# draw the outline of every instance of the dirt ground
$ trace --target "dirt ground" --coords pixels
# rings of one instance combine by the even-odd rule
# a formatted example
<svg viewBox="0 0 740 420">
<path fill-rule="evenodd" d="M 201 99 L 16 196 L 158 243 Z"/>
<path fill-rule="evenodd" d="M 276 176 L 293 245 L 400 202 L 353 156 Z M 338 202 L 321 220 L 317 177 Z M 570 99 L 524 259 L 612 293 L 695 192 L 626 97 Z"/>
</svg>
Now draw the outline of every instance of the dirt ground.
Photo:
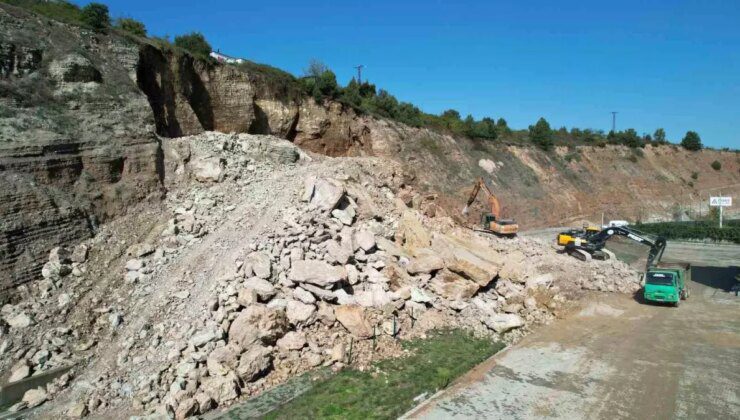
<svg viewBox="0 0 740 420">
<path fill-rule="evenodd" d="M 535 332 L 516 345 L 500 353 L 469 373 L 448 390 L 416 408 L 406 417 L 436 419 L 463 418 L 536 418 L 549 417 L 575 419 L 584 418 L 740 418 L 740 299 L 728 292 L 739 270 L 738 253 L 723 261 L 724 268 L 694 267 L 690 299 L 677 308 L 648 304 L 630 296 L 595 294 L 581 311 L 568 318 Z"/>
</svg>

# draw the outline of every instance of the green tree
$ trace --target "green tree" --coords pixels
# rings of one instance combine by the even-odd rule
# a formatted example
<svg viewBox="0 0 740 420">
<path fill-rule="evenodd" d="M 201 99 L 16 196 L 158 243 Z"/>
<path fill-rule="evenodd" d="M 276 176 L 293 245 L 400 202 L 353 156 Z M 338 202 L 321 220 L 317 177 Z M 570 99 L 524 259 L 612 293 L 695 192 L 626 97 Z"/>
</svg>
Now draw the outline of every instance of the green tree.
<svg viewBox="0 0 740 420">
<path fill-rule="evenodd" d="M 642 140 L 634 129 L 630 128 L 622 132 L 620 132 L 618 136 L 621 143 L 626 145 L 631 148 L 634 148 L 643 146 Z"/>
<path fill-rule="evenodd" d="M 140 37 L 146 37 L 147 34 L 145 25 L 143 23 L 132 18 L 119 18 L 116 22 L 115 27 L 121 30 Z"/>
<path fill-rule="evenodd" d="M 660 128 L 656 129 L 653 135 L 653 141 L 659 144 L 663 144 L 667 143 L 666 136 L 665 132 L 663 128 Z"/>
<path fill-rule="evenodd" d="M 548 122 L 544 118 L 540 118 L 535 125 L 529 125 L 529 137 L 531 141 L 535 143 L 539 148 L 546 151 L 550 149 L 553 143 L 553 135 L 552 130 Z"/>
<path fill-rule="evenodd" d="M 325 98 L 329 98 L 333 99 L 337 97 L 339 93 L 339 88 L 337 83 L 336 76 L 332 70 L 326 70 L 320 75 L 316 81 L 315 85 L 321 96 Z"/>
<path fill-rule="evenodd" d="M 498 135 L 495 121 L 488 117 L 484 117 L 481 121 L 476 124 L 475 129 L 475 136 L 478 137 L 490 139 L 496 139 Z"/>
<path fill-rule="evenodd" d="M 189 52 L 194 56 L 203 59 L 207 59 L 212 50 L 211 46 L 207 41 L 203 34 L 199 32 L 191 32 L 191 33 L 180 35 L 175 37 L 174 44 L 178 47 Z"/>
<path fill-rule="evenodd" d="M 103 31 L 110 27 L 109 8 L 104 4 L 92 2 L 85 6 L 81 10 L 81 22 L 95 31 Z"/>
<path fill-rule="evenodd" d="M 681 145 L 686 149 L 692 151 L 697 151 L 702 149 L 703 145 L 702 145 L 700 136 L 696 132 L 692 131 L 688 131 L 682 140 Z"/>
<path fill-rule="evenodd" d="M 362 98 L 360 94 L 360 86 L 353 77 L 346 87 L 341 90 L 341 94 L 340 99 L 344 102 L 358 108 L 362 105 Z"/>
<path fill-rule="evenodd" d="M 453 109 L 449 109 L 444 111 L 440 116 L 440 119 L 444 127 L 452 131 L 457 133 L 461 132 L 462 125 L 462 121 L 459 112 Z"/>
</svg>

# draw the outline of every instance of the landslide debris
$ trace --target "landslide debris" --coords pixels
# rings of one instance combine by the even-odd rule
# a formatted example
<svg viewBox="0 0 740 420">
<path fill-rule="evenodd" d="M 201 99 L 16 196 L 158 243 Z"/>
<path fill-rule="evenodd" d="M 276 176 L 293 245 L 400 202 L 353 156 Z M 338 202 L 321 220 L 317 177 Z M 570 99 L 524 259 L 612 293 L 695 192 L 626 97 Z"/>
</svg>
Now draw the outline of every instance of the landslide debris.
<svg viewBox="0 0 740 420">
<path fill-rule="evenodd" d="M 227 406 L 316 367 L 368 366 L 373 359 L 403 355 L 397 339 L 423 337 L 430 329 L 461 327 L 511 343 L 535 325 L 552 321 L 587 289 L 630 293 L 639 288 L 638 274 L 619 261 L 583 263 L 555 252 L 554 246 L 526 238 L 498 239 L 460 228 L 449 217 L 429 217 L 409 205 L 417 194 L 408 184 L 409 177 L 398 164 L 378 158 L 332 158 L 304 153 L 290 142 L 271 136 L 209 133 L 162 141 L 169 193 L 160 206 L 141 202 L 127 215 L 101 227 L 99 235 L 72 248 L 55 247 L 43 269 L 43 277 L 21 287 L 17 299 L 1 308 L 0 369 L 17 380 L 59 367 L 74 365 L 67 374 L 42 389 L 31 391 L 13 410 L 39 403 L 41 417 L 88 413 L 109 418 L 156 413 L 183 418 Z"/>
</svg>

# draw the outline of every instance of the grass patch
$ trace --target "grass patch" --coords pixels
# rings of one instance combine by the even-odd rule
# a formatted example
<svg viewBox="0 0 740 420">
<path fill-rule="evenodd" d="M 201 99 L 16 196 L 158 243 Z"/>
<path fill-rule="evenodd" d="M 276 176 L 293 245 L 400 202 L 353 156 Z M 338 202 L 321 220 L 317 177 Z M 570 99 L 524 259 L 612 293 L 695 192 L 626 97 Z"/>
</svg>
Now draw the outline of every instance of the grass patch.
<svg viewBox="0 0 740 420">
<path fill-rule="evenodd" d="M 76 25 L 82 25 L 82 13 L 79 7 L 67 1 L 54 1 L 32 0 L 0 0 L 0 2 L 26 9 L 55 20 Z"/>
<path fill-rule="evenodd" d="M 431 394 L 447 386 L 456 378 L 503 348 L 503 344 L 482 338 L 477 338 L 465 331 L 455 330 L 434 333 L 425 340 L 414 340 L 403 343 L 404 347 L 412 351 L 410 356 L 376 362 L 369 373 L 348 369 L 318 384 L 304 394 L 265 416 L 269 419 L 321 418 L 385 419 L 396 418 L 417 404 L 412 399 L 426 392 Z"/>
</svg>

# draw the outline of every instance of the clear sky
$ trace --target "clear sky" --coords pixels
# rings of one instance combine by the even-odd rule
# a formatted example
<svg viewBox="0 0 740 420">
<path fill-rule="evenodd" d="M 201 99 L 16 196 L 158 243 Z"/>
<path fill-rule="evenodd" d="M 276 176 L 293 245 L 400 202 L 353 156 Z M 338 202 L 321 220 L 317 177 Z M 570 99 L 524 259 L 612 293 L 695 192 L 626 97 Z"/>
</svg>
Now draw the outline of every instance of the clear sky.
<svg viewBox="0 0 740 420">
<path fill-rule="evenodd" d="M 740 148 L 740 0 L 521 0 L 517 1 L 427 0 L 340 0 L 189 1 L 185 0 L 102 0 L 110 6 L 112 17 L 129 16 L 144 22 L 151 34 L 172 36 L 195 30 L 202 32 L 214 47 L 225 53 L 269 64 L 299 75 L 311 58 L 318 58 L 334 70 L 343 85 L 354 75 L 354 65 L 365 64 L 364 77 L 403 100 L 414 103 L 426 112 L 437 113 L 452 107 L 464 115 L 504 117 L 512 128 L 525 128 L 543 116 L 555 127 L 611 129 L 611 111 L 618 111 L 617 129 L 633 127 L 640 133 L 651 133 L 658 127 L 664 127 L 670 140 L 679 141 L 688 129 L 698 131 L 707 146 Z"/>
</svg>

